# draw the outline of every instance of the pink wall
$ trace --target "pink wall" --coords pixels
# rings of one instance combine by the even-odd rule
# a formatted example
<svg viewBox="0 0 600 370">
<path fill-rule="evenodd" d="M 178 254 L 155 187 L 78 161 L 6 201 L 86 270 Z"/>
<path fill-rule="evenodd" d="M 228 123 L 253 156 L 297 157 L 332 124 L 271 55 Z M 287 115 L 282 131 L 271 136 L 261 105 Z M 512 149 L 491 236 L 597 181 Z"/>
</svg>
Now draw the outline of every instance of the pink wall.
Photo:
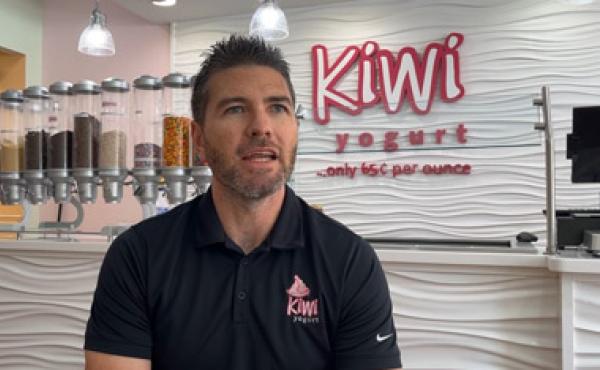
<svg viewBox="0 0 600 370">
<path fill-rule="evenodd" d="M 170 72 L 170 35 L 169 26 L 153 24 L 123 8 L 109 0 L 100 0 L 100 9 L 107 17 L 107 24 L 112 33 L 116 47 L 116 55 L 112 57 L 91 57 L 77 52 L 77 45 L 80 33 L 87 26 L 94 2 L 90 0 L 44 0 L 43 50 L 42 55 L 42 79 L 44 84 L 48 85 L 58 80 L 64 80 L 75 82 L 84 79 L 91 79 L 98 82 L 108 77 L 118 77 L 130 81 L 143 74 L 149 74 L 161 77 Z M 141 207 L 131 194 L 131 188 L 126 188 L 125 199 L 120 204 L 108 205 L 103 202 L 101 188 L 98 193 L 99 197 L 95 205 L 85 205 L 85 218 L 81 229 L 87 231 L 95 231 L 108 224 L 132 223 L 141 219 Z M 57 208 L 51 200 L 40 209 L 40 220 L 56 220 Z M 74 218 L 72 205 L 64 209 L 63 219 L 70 219 Z"/>
<path fill-rule="evenodd" d="M 61 79 L 76 81 L 86 78 L 98 81 L 111 76 L 122 78 L 130 81 L 142 74 L 150 74 L 160 76 L 168 74 L 170 67 L 170 37 L 169 26 L 153 24 L 123 8 L 109 0 L 100 0 L 100 9 L 107 17 L 107 24 L 113 35 L 116 47 L 116 55 L 112 57 L 93 57 L 82 54 L 77 51 L 79 36 L 84 28 L 89 24 L 89 19 L 94 2 L 90 0 L 44 0 L 43 62 L 42 77 L 45 85 Z"/>
</svg>

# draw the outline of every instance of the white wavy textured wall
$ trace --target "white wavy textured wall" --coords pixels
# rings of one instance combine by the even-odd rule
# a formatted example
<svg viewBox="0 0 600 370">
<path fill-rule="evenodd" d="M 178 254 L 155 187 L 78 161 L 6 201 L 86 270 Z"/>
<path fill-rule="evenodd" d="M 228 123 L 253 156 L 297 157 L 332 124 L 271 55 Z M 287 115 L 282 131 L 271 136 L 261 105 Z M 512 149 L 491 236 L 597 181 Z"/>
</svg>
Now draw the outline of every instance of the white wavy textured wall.
<svg viewBox="0 0 600 370">
<path fill-rule="evenodd" d="M 574 364 L 576 369 L 600 369 L 600 354 L 598 350 L 598 345 L 600 342 L 600 297 L 597 293 L 600 288 L 600 279 L 576 278 L 574 282 L 574 295 L 573 299 L 574 313 L 573 317 L 574 337 Z"/>
<path fill-rule="evenodd" d="M 326 212 L 364 236 L 455 238 L 508 238 L 523 230 L 535 231 L 543 240 L 545 227 L 541 211 L 545 206 L 544 158 L 541 136 L 532 129 L 538 113 L 531 105 L 531 100 L 545 83 L 551 87 L 557 154 L 557 202 L 559 207 L 598 207 L 600 186 L 570 185 L 570 163 L 564 159 L 565 136 L 570 130 L 571 106 L 600 104 L 600 22 L 600 4 L 576 6 L 548 0 L 527 0 L 519 1 L 487 0 L 482 1 L 458 0 L 450 2 L 430 0 L 396 1 L 373 0 L 346 2 L 315 7 L 286 10 L 291 37 L 279 43 L 290 63 L 298 100 L 310 113 L 301 124 L 300 152 L 294 182 L 295 189 L 310 202 L 322 204 Z M 383 48 L 396 51 L 405 46 L 414 46 L 420 53 L 429 42 L 441 42 L 451 32 L 464 33 L 464 44 L 459 48 L 465 97 L 452 105 L 435 100 L 430 115 L 416 116 L 405 104 L 399 114 L 386 115 L 379 105 L 353 117 L 332 108 L 332 121 L 325 127 L 312 122 L 310 47 L 318 42 L 329 47 L 330 61 L 346 47 L 374 39 Z M 358 148 L 355 143 L 343 154 L 335 154 L 335 133 L 348 133 L 354 136 L 363 131 L 373 132 L 378 139 L 386 130 L 398 130 L 402 136 L 410 129 L 422 129 L 430 133 L 437 128 L 453 129 L 462 121 L 469 130 L 467 149 L 415 150 L 400 140 L 402 150 L 395 153 L 382 152 L 377 142 L 370 152 L 353 154 Z M 192 75 L 197 71 L 203 53 L 210 44 L 232 32 L 247 33 L 248 15 L 183 22 L 173 25 L 173 69 Z M 417 175 L 395 178 L 320 178 L 314 173 L 331 165 L 359 164 L 364 161 L 380 163 L 471 163 L 474 171 L 470 176 L 443 176 L 439 178 Z M 340 85 L 349 95 L 356 94 L 356 77 L 350 73 Z M 450 135 L 446 145 L 457 147 L 455 139 Z"/>
<path fill-rule="evenodd" d="M 15 252 L 10 255 L 0 253 L 0 369 L 17 370 L 45 369 L 50 370 L 79 370 L 83 368 L 83 335 L 89 314 L 89 308 L 96 281 L 102 255 L 84 258 L 79 258 L 60 253 L 48 253 L 43 256 L 23 255 Z"/>
<path fill-rule="evenodd" d="M 556 275 L 530 270 L 487 268 L 422 265 L 417 267 L 391 264 L 384 264 L 394 306 L 394 319 L 404 364 L 409 369 L 517 369 L 521 370 L 538 369 L 560 369 L 560 314 L 558 305 L 559 295 Z"/>
</svg>

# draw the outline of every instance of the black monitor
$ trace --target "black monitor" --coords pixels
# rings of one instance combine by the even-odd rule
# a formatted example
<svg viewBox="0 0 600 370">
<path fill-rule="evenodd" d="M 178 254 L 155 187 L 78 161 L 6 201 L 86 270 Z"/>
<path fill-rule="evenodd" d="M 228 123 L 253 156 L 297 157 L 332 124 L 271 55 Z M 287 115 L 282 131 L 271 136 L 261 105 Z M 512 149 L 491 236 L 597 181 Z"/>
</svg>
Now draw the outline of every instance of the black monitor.
<svg viewBox="0 0 600 370">
<path fill-rule="evenodd" d="M 573 108 L 572 133 L 567 135 L 567 158 L 572 160 L 571 182 L 576 183 L 585 183 L 600 182 L 600 106 L 593 106 L 589 107 L 577 107 Z"/>
</svg>

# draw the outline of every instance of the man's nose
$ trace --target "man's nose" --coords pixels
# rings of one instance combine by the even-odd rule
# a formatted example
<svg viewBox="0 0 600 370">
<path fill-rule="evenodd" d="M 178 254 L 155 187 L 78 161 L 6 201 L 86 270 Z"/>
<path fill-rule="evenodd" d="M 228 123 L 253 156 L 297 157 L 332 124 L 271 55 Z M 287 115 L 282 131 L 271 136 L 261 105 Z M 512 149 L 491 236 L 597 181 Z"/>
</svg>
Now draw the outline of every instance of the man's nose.
<svg viewBox="0 0 600 370">
<path fill-rule="evenodd" d="M 253 111 L 253 113 L 251 117 L 251 121 L 248 126 L 248 133 L 250 136 L 257 137 L 265 136 L 270 137 L 272 134 L 272 119 L 268 113 L 264 108 L 258 108 Z"/>
</svg>

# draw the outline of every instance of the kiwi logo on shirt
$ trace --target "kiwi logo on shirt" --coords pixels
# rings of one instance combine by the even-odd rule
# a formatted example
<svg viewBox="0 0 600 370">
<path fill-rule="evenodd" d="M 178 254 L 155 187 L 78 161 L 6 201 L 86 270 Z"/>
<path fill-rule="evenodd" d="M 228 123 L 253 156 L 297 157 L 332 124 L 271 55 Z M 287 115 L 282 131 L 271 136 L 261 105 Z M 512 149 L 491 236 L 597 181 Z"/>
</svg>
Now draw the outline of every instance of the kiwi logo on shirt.
<svg viewBox="0 0 600 370">
<path fill-rule="evenodd" d="M 290 288 L 289 287 L 286 291 L 288 295 L 287 314 L 288 317 L 292 317 L 294 323 L 319 323 L 318 310 L 318 299 L 307 299 L 310 294 L 310 290 L 298 275 L 294 275 L 294 280 Z"/>
</svg>

